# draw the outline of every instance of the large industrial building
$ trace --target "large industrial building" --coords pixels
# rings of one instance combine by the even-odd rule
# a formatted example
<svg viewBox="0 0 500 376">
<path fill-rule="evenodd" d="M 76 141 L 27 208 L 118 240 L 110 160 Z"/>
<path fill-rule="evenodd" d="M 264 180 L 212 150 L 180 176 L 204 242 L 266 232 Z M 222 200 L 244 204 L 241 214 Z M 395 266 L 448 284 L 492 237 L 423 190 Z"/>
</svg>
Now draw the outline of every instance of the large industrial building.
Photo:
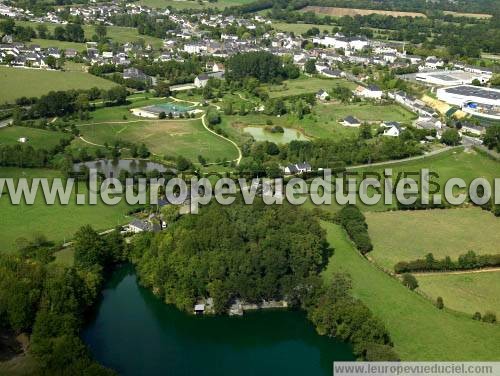
<svg viewBox="0 0 500 376">
<path fill-rule="evenodd" d="M 468 72 L 461 70 L 443 70 L 439 71 L 425 72 L 420 72 L 416 74 L 415 78 L 417 81 L 432 85 L 441 86 L 454 86 L 459 85 L 470 84 L 477 79 L 480 83 L 484 83 L 488 82 L 491 78 L 491 73 L 486 73 Z"/>
<path fill-rule="evenodd" d="M 500 120 L 500 90 L 496 89 L 466 85 L 458 85 L 460 86 L 447 87 L 441 88 L 437 90 L 437 98 L 451 105 L 459 106 L 464 111 L 471 114 L 488 118 Z"/>
</svg>

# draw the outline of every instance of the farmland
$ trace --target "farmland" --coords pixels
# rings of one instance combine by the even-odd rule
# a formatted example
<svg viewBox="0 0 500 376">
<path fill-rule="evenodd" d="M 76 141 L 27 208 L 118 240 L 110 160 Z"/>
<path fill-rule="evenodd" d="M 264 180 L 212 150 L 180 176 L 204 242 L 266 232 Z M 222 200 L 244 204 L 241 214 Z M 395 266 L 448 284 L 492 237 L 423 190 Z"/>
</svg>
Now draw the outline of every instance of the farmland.
<svg viewBox="0 0 500 376">
<path fill-rule="evenodd" d="M 426 15 L 422 13 L 397 11 L 377 10 L 364 9 L 350 8 L 330 7 L 314 6 L 308 6 L 300 10 L 306 12 L 312 12 L 317 13 L 323 15 L 328 15 L 334 17 L 350 16 L 353 17 L 357 15 L 361 15 L 361 16 L 373 14 L 378 14 L 387 16 L 400 17 L 426 17 Z"/>
<path fill-rule="evenodd" d="M 39 191 L 33 205 L 28 205 L 23 202 L 19 205 L 11 205 L 10 201 L 4 197 L 0 201 L 0 225 L 2 229 L 2 235 L 0 239 L 0 248 L 2 252 L 14 250 L 16 239 L 23 237 L 30 240 L 34 234 L 40 233 L 45 235 L 49 240 L 60 241 L 71 239 L 73 235 L 82 225 L 89 224 L 99 230 L 105 230 L 127 222 L 132 219 L 125 214 L 132 208 L 124 201 L 114 206 L 108 206 L 98 200 L 97 205 L 76 205 L 75 194 L 68 205 L 46 205 L 41 191 Z M 61 177 L 60 172 L 53 170 L 39 169 L 0 168 L 0 178 L 17 178 L 24 177 L 29 179 L 36 177 L 51 179 Z M 82 182 L 79 193 L 86 193 L 86 188 Z"/>
<path fill-rule="evenodd" d="M 500 272 L 490 271 L 489 272 L 458 274 L 442 274 L 438 273 L 421 275 L 417 275 L 419 285 L 419 289 L 433 300 L 440 296 L 444 301 L 445 307 L 466 313 L 471 315 L 476 312 L 484 313 L 490 311 L 500 314 Z"/>
<path fill-rule="evenodd" d="M 65 138 L 69 138 L 69 135 L 59 132 L 50 131 L 41 129 L 22 127 L 8 127 L 0 129 L 0 146 L 5 145 L 12 145 L 19 144 L 19 138 L 27 138 L 26 146 L 27 145 L 33 146 L 35 148 L 43 148 L 48 150 L 58 145 L 61 139 Z"/>
<path fill-rule="evenodd" d="M 107 89 L 115 85 L 113 82 L 89 74 L 84 72 L 69 72 L 31 69 L 0 67 L 0 103 L 10 103 L 23 96 L 30 97 L 36 97 L 47 93 L 52 90 L 89 89 L 93 87 L 97 87 L 103 89 Z"/>
<path fill-rule="evenodd" d="M 459 208 L 455 209 L 373 213 L 365 213 L 369 227 L 369 233 L 374 245 L 374 249 L 369 256 L 386 269 L 392 270 L 395 264 L 400 261 L 408 261 L 420 258 L 424 258 L 426 254 L 433 253 L 434 257 L 439 259 L 449 256 L 454 259 L 470 250 L 480 254 L 497 254 L 500 241 L 500 221 L 489 212 L 476 208 Z M 479 227 L 482 231 L 474 231 Z"/>
<path fill-rule="evenodd" d="M 327 231 L 327 239 L 335 251 L 324 274 L 324 278 L 328 281 L 335 272 L 348 273 L 353 280 L 353 294 L 363 301 L 377 317 L 383 321 L 391 335 L 396 351 L 403 360 L 434 360 L 438 361 L 455 360 L 498 360 L 498 344 L 500 340 L 500 326 L 475 321 L 469 316 L 445 310 L 439 310 L 427 299 L 409 290 L 399 282 L 378 269 L 368 261 L 362 257 L 347 239 L 345 234 L 339 226 L 323 222 L 323 226 Z"/>
<path fill-rule="evenodd" d="M 482 19 L 488 19 L 492 17 L 493 16 L 489 14 L 477 13 L 467 13 L 448 11 L 443 11 L 444 14 L 449 14 L 456 17 L 466 17 Z"/>
</svg>

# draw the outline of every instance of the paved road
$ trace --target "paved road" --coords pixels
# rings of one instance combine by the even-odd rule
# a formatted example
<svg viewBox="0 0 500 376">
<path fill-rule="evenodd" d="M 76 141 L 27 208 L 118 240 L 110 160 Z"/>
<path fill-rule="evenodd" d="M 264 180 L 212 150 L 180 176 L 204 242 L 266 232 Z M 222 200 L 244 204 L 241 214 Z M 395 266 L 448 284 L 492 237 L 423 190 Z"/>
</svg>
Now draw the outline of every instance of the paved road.
<svg viewBox="0 0 500 376">
<path fill-rule="evenodd" d="M 387 161 L 361 165 L 346 167 L 346 170 L 351 170 L 369 167 L 375 167 L 394 164 L 405 162 L 418 160 L 428 158 L 442 153 L 451 150 L 460 148 L 463 146 L 457 146 L 453 147 L 447 147 L 427 153 L 427 154 L 406 158 L 397 160 L 393 160 Z"/>
</svg>

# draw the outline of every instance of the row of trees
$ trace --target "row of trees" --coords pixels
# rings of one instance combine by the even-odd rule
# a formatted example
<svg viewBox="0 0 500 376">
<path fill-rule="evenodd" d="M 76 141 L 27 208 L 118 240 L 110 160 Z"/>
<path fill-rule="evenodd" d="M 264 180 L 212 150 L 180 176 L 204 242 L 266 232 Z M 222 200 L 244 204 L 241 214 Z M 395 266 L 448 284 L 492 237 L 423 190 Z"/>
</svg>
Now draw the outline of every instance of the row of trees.
<svg viewBox="0 0 500 376">
<path fill-rule="evenodd" d="M 439 271 L 462 270 L 466 270 L 500 266 L 500 254 L 484 255 L 477 255 L 474 251 L 470 251 L 465 254 L 460 255 L 456 261 L 454 261 L 448 256 L 442 259 L 435 259 L 432 253 L 427 254 L 425 258 L 407 262 L 405 261 L 399 262 L 395 265 L 394 269 L 396 273 L 422 272 L 425 271 Z"/>
<path fill-rule="evenodd" d="M 365 217 L 356 205 L 348 205 L 343 207 L 337 215 L 336 219 L 346 231 L 351 239 L 362 254 L 365 254 L 371 251 L 373 247 L 371 240 L 368 233 L 368 226 Z"/>
</svg>

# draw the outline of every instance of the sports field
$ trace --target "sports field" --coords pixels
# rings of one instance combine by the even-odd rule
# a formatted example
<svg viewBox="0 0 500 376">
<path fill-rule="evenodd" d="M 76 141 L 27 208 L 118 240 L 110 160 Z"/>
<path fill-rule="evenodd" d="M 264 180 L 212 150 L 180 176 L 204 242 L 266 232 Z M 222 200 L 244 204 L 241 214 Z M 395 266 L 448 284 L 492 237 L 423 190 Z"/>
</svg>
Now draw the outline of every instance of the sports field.
<svg viewBox="0 0 500 376">
<path fill-rule="evenodd" d="M 391 335 L 397 352 L 403 360 L 465 361 L 498 360 L 498 349 L 500 345 L 500 326 L 474 321 L 468 315 L 438 310 L 430 301 L 405 287 L 397 280 L 389 276 L 362 257 L 347 239 L 345 233 L 339 226 L 329 223 L 323 223 L 323 227 L 327 230 L 327 239 L 335 251 L 323 276 L 328 281 L 335 272 L 348 273 L 353 280 L 353 293 L 367 305 L 377 317 L 383 321 Z"/>
<path fill-rule="evenodd" d="M 32 69 L 15 68 L 0 66 L 0 104 L 5 102 L 12 103 L 17 99 L 24 96 L 29 97 L 37 97 L 46 94 L 50 91 L 55 90 L 88 89 L 95 87 L 103 89 L 108 89 L 112 87 L 116 84 L 111 81 L 82 72 L 77 72 L 73 71 L 69 72 Z"/>
<path fill-rule="evenodd" d="M 75 232 L 83 225 L 90 224 L 97 230 L 106 230 L 128 222 L 132 219 L 125 214 L 133 207 L 128 206 L 124 201 L 118 205 L 112 206 L 106 205 L 99 200 L 97 205 L 76 205 L 76 196 L 73 195 L 69 205 L 46 205 L 40 190 L 34 204 L 30 205 L 25 204 L 17 205 L 12 205 L 6 196 L 2 195 L 0 199 L 0 226 L 2 230 L 2 236 L 0 236 L 0 252 L 10 251 L 14 249 L 16 239 L 22 237 L 29 239 L 36 233 L 45 234 L 49 240 L 62 241 L 71 239 Z M 41 169 L 0 168 L 0 178 L 17 178 L 24 177 L 29 179 L 34 177 L 47 178 L 61 177 L 60 172 L 53 170 Z M 79 193 L 86 193 L 86 187 L 81 183 Z"/>
<path fill-rule="evenodd" d="M 434 257 L 439 259 L 449 256 L 455 260 L 460 255 L 472 250 L 478 254 L 493 254 L 500 253 L 498 246 L 500 242 L 500 220 L 491 213 L 477 208 L 456 208 L 458 209 L 405 211 L 385 212 L 381 213 L 369 212 L 365 213 L 369 229 L 369 233 L 375 248 L 369 255 L 376 262 L 388 270 L 393 270 L 394 265 L 400 261 L 408 261 L 423 258 L 429 253 L 433 253 Z"/>
<path fill-rule="evenodd" d="M 23 144 L 29 145 L 35 148 L 43 148 L 48 150 L 58 145 L 61 139 L 66 138 L 70 138 L 70 135 L 64 133 L 40 129 L 13 126 L 13 127 L 0 128 L 0 145 L 13 145 L 20 144 L 19 139 L 24 137 L 28 140 Z"/>
<path fill-rule="evenodd" d="M 483 314 L 488 311 L 494 312 L 500 317 L 500 271 L 490 271 L 488 272 L 476 272 L 465 274 L 444 274 L 437 273 L 433 274 L 417 275 L 420 290 L 434 300 L 439 296 L 443 298 L 446 307 L 472 315 L 475 311 Z"/>
</svg>

